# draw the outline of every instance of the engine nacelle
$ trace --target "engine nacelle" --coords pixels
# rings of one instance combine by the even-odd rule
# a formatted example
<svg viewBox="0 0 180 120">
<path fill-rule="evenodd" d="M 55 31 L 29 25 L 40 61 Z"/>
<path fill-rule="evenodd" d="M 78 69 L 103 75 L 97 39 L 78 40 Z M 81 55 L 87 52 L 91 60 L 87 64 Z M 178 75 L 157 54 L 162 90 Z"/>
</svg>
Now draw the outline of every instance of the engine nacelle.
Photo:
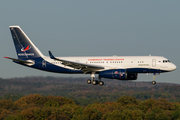
<svg viewBox="0 0 180 120">
<path fill-rule="evenodd" d="M 99 77 L 102 78 L 116 79 L 123 80 L 136 80 L 137 79 L 137 75 L 139 74 L 135 73 L 127 73 L 126 69 L 114 69 L 112 70 L 113 69 L 109 70 L 102 71 L 99 73 Z"/>
</svg>

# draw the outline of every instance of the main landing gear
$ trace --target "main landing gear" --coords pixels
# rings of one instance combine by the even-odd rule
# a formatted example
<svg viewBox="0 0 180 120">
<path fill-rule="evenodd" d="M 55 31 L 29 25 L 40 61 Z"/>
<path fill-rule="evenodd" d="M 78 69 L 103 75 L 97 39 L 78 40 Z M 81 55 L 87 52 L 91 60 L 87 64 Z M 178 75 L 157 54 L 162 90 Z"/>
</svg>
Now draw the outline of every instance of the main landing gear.
<svg viewBox="0 0 180 120">
<path fill-rule="evenodd" d="M 94 80 L 95 76 L 95 74 L 94 76 L 95 72 L 92 72 L 91 75 L 91 81 L 89 78 L 87 81 L 88 84 L 92 84 L 95 85 L 99 84 L 101 86 L 105 85 L 104 84 L 103 80 L 102 82 L 100 78 L 98 79 L 100 80 Z"/>
<path fill-rule="evenodd" d="M 103 81 L 93 80 L 88 79 L 87 82 L 89 84 L 97 85 L 98 84 L 101 86 L 105 85 L 104 84 L 104 82 Z"/>
</svg>

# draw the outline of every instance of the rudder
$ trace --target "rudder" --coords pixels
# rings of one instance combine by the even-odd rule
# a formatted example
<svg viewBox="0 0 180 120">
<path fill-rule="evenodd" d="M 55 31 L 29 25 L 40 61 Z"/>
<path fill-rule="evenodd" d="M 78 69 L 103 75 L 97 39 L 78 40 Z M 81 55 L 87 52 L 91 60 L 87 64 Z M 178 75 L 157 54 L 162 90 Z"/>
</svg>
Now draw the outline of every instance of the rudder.
<svg viewBox="0 0 180 120">
<path fill-rule="evenodd" d="M 28 37 L 19 26 L 9 26 L 12 36 L 16 50 L 18 58 L 21 59 L 25 59 L 29 58 L 33 59 L 31 58 L 43 57 L 43 55 L 39 50 L 32 42 Z"/>
</svg>

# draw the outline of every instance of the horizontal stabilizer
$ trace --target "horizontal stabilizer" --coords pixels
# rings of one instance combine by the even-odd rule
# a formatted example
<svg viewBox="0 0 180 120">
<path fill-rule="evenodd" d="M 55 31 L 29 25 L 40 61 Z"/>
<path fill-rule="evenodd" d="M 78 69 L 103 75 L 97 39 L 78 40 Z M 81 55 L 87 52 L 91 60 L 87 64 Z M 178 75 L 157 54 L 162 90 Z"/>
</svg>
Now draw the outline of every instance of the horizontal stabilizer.
<svg viewBox="0 0 180 120">
<path fill-rule="evenodd" d="M 13 62 L 17 62 L 29 65 L 33 65 L 34 63 L 34 61 L 30 60 L 25 60 L 27 61 L 18 59 L 7 57 L 3 57 L 5 58 L 13 60 Z"/>
</svg>

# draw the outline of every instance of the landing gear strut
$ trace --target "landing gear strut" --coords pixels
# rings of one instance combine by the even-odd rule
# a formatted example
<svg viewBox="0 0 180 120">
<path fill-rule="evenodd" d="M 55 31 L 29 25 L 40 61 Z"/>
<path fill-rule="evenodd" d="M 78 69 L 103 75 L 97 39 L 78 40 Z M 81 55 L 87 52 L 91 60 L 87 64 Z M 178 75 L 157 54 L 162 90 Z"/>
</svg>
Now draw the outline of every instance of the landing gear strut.
<svg viewBox="0 0 180 120">
<path fill-rule="evenodd" d="M 95 76 L 95 74 L 94 76 L 95 72 L 92 72 L 91 75 L 91 81 L 89 78 L 87 81 L 88 84 L 92 84 L 95 85 L 99 84 L 101 86 L 105 85 L 104 84 L 103 80 L 102 82 L 100 78 L 98 79 L 100 80 L 94 80 Z"/>
<path fill-rule="evenodd" d="M 156 84 L 155 77 L 161 73 L 153 73 L 153 79 L 152 84 L 155 85 Z"/>
</svg>

